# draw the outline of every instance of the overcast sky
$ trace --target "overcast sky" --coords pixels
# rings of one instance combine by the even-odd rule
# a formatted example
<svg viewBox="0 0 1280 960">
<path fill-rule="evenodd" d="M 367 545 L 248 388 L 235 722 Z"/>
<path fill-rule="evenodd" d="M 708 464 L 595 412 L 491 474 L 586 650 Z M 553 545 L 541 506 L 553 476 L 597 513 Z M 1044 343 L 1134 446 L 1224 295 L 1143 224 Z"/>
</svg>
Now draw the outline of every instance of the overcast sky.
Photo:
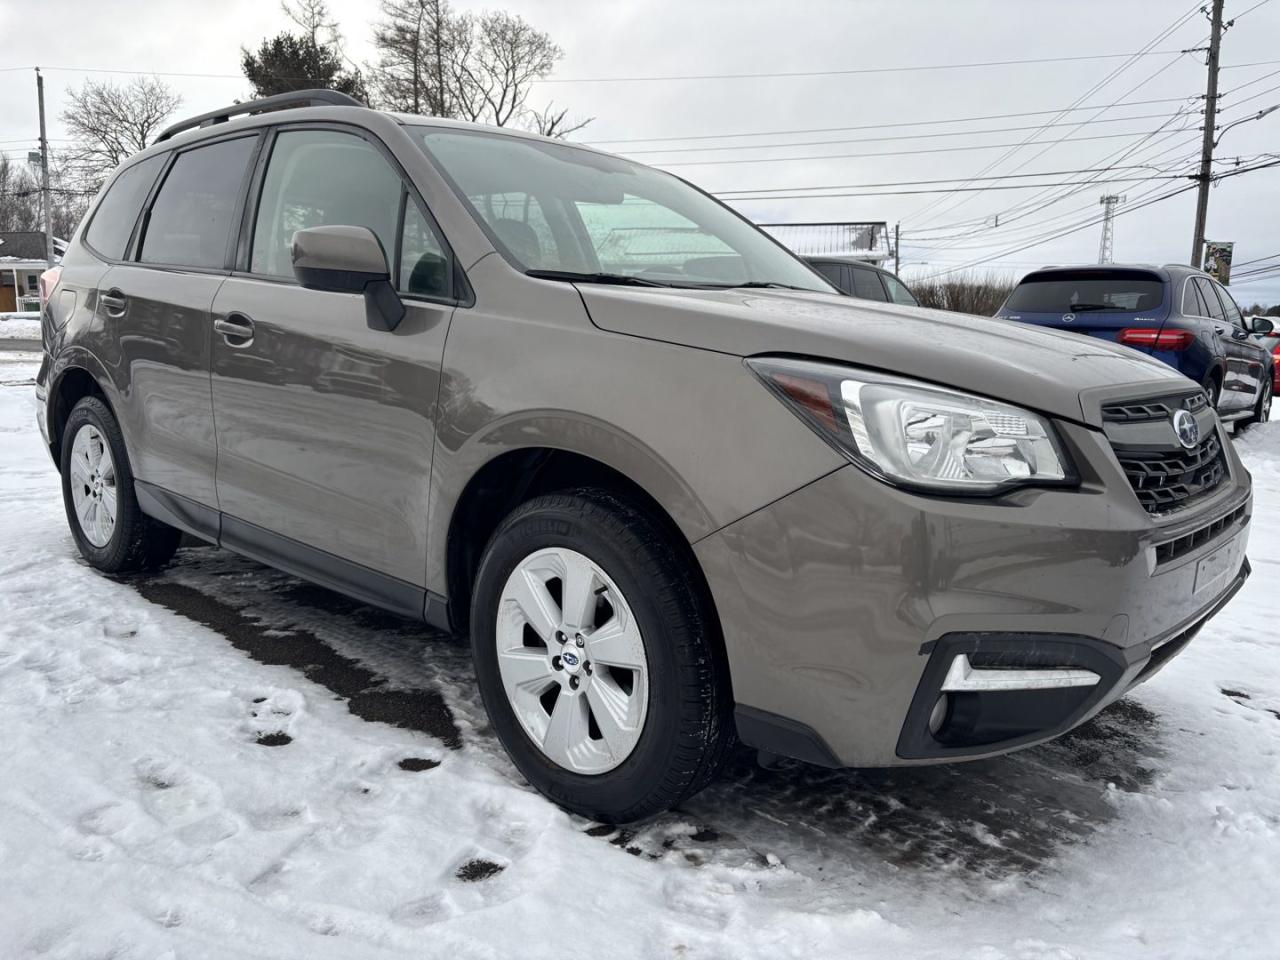
<svg viewBox="0 0 1280 960">
<path fill-rule="evenodd" d="M 1200 45 L 1209 28 L 1199 13 L 1080 103 L 1102 107 L 1120 99 L 1169 101 L 1055 115 L 1127 63 L 1123 58 L 887 73 L 834 73 L 880 68 L 1134 53 L 1192 9 L 1189 0 L 707 0 L 515 0 L 485 4 L 458 1 L 459 9 L 502 6 L 549 32 L 566 53 L 551 82 L 537 87 L 530 104 L 551 100 L 595 121 L 576 138 L 667 167 L 714 192 L 836 186 L 844 193 L 923 189 L 863 185 L 1094 168 L 1114 163 L 1149 165 L 1111 173 L 1087 187 L 870 197 L 733 201 L 747 215 L 762 221 L 882 220 L 902 223 L 904 276 L 927 274 L 994 257 L 984 268 L 1020 273 L 1040 264 L 1096 260 L 1101 227 L 1093 223 L 1053 242 L 1016 250 L 1041 236 L 1097 219 L 1101 193 L 1129 194 L 1132 204 L 1159 197 L 1188 181 L 1119 179 L 1186 173 L 1198 146 L 1199 116 L 1174 113 L 1205 89 L 1203 55 L 1169 52 Z M 4 67 L 46 66 L 51 139 L 66 136 L 58 119 L 68 87 L 105 74 L 53 68 L 94 68 L 157 73 L 184 96 L 183 114 L 213 109 L 249 93 L 238 69 L 239 50 L 287 26 L 273 0 L 130 0 L 0 0 L 0 23 L 29 25 L 20 41 L 8 31 Z M 1280 1 L 1227 0 L 1227 16 L 1242 16 L 1223 41 L 1222 90 L 1245 87 L 1222 98 L 1223 124 L 1280 102 Z M 1209 239 L 1234 241 L 1236 264 L 1280 253 L 1280 166 L 1224 181 L 1210 193 Z M 1194 191 L 1118 217 L 1115 260 L 1184 263 L 1190 256 Z M 0 150 L 24 154 L 37 130 L 33 73 L 14 70 L 0 73 Z M 1279 112 L 1227 132 L 1217 155 L 1249 159 L 1280 152 Z M 373 59 L 369 38 L 377 0 L 332 0 L 351 58 Z M 1240 302 L 1280 302 L 1280 278 L 1233 286 Z M 810 72 L 833 72 L 809 77 L 607 81 L 611 78 Z M 1010 145 L 1032 136 L 1043 143 L 1020 150 L 983 174 L 1009 148 L 965 149 L 988 144 Z M 945 125 L 883 126 L 1014 113 L 1035 115 Z M 641 138 L 683 138 L 763 132 L 765 136 L 620 144 Z M 1062 174 L 1031 182 L 1082 181 L 1098 174 Z M 1042 133 L 1033 128 L 1049 121 L 1060 125 Z M 1072 189 L 1069 199 L 1041 206 Z"/>
</svg>

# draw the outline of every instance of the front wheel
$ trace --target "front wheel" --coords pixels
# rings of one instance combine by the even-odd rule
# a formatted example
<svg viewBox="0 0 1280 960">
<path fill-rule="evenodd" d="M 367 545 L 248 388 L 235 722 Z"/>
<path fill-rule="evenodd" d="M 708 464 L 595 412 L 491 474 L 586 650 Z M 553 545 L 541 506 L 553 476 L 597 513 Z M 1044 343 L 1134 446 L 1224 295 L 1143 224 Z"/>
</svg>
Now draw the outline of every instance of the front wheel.
<svg viewBox="0 0 1280 960">
<path fill-rule="evenodd" d="M 94 567 L 110 574 L 160 566 L 172 558 L 181 538 L 180 532 L 141 513 L 133 489 L 133 477 L 118 423 L 106 404 L 94 396 L 79 400 L 69 415 L 61 440 L 61 471 L 65 509 L 71 531 L 81 554 Z"/>
<path fill-rule="evenodd" d="M 535 788 L 566 809 L 604 823 L 632 822 L 669 808 L 705 785 L 714 776 L 732 740 L 731 695 L 713 611 L 695 587 L 689 564 L 663 528 L 638 504 L 604 491 L 578 490 L 535 498 L 517 509 L 498 527 L 481 560 L 472 607 L 472 645 L 480 691 L 495 731 L 516 766 Z"/>
</svg>

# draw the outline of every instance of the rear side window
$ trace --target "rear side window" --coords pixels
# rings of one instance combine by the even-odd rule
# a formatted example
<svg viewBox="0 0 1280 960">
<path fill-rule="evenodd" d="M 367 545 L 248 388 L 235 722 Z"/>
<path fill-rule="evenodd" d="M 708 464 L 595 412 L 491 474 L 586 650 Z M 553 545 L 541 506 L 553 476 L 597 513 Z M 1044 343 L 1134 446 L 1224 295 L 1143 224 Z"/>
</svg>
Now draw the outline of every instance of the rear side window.
<svg viewBox="0 0 1280 960">
<path fill-rule="evenodd" d="M 888 299 L 878 276 L 874 271 L 856 267 L 849 267 L 852 277 L 852 289 L 855 297 L 883 302 Z"/>
<path fill-rule="evenodd" d="M 239 195 L 256 137 L 244 137 L 190 149 L 177 156 L 149 210 L 139 258 L 142 262 L 219 270 L 225 266 Z"/>
<path fill-rule="evenodd" d="M 1158 275 L 1138 270 L 1089 270 L 1059 271 L 1028 274 L 1015 289 L 1006 304 L 1005 309 L 1029 313 L 1142 312 L 1154 310 L 1162 305 L 1164 297 L 1164 283 Z"/>
<path fill-rule="evenodd" d="M 91 248 L 106 258 L 116 260 L 123 258 L 131 234 L 147 195 L 167 156 L 160 154 L 142 161 L 122 171 L 109 188 L 98 207 L 86 231 L 85 240 Z"/>
<path fill-rule="evenodd" d="M 1208 311 L 1208 316 L 1216 320 L 1225 321 L 1226 316 L 1210 282 L 1205 278 L 1195 278 L 1194 282 L 1197 286 Z"/>
<path fill-rule="evenodd" d="M 293 279 L 291 248 L 295 231 L 320 226 L 364 226 L 376 234 L 390 263 L 396 253 L 402 189 L 400 176 L 374 146 L 357 135 L 331 130 L 285 130 L 277 136 L 266 171 L 256 219 L 251 257 L 251 273 Z"/>
<path fill-rule="evenodd" d="M 1207 308 L 1199 292 L 1197 283 L 1188 282 L 1185 286 L 1182 311 L 1184 315 L 1204 317 L 1208 316 Z"/>
</svg>

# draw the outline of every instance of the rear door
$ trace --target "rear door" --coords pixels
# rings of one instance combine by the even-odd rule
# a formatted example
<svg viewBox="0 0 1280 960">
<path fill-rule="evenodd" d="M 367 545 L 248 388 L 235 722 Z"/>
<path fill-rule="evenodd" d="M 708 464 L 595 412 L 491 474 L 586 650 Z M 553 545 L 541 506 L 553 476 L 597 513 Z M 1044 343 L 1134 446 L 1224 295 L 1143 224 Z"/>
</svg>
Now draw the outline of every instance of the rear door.
<svg viewBox="0 0 1280 960">
<path fill-rule="evenodd" d="M 1147 270 L 1118 268 L 1081 269 L 1040 271 L 1027 275 L 1014 290 L 998 315 L 1009 320 L 1062 329 L 1113 341 L 1118 340 L 1121 331 L 1130 328 L 1159 332 L 1169 312 L 1164 281 L 1160 275 Z"/>
<path fill-rule="evenodd" d="M 252 134 L 201 143 L 172 153 L 143 213 L 131 257 L 112 266 L 99 285 L 98 316 L 103 326 L 103 362 L 116 371 L 121 395 L 116 412 L 131 443 L 129 452 L 136 480 L 177 496 L 215 510 L 214 470 L 216 451 L 210 389 L 210 309 L 216 292 L 227 276 L 242 195 L 258 137 Z"/>
<path fill-rule="evenodd" d="M 223 332 L 213 335 L 212 386 L 218 445 L 217 487 L 225 545 L 404 612 L 421 615 L 426 558 L 427 504 L 444 339 L 455 306 L 453 262 L 428 211 L 385 148 L 365 131 L 332 124 L 280 127 L 261 156 L 257 192 L 244 226 L 239 268 L 218 292 L 212 311 Z M 394 332 L 370 329 L 361 295 L 302 289 L 294 278 L 290 250 L 294 231 L 321 225 L 368 226 L 381 241 L 408 313 Z"/>
</svg>

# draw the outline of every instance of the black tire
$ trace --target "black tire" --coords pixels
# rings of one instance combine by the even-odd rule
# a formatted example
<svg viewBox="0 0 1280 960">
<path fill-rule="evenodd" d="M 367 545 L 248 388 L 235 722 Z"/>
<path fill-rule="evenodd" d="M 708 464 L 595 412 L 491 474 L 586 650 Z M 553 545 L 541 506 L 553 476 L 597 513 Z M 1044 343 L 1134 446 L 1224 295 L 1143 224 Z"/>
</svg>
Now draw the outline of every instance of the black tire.
<svg viewBox="0 0 1280 960">
<path fill-rule="evenodd" d="M 690 563 L 659 524 L 638 504 L 606 491 L 579 489 L 539 497 L 523 504 L 503 520 L 487 546 L 478 571 L 471 612 L 471 639 L 479 687 L 494 730 L 516 766 L 533 786 L 564 809 L 604 823 L 632 823 L 666 810 L 701 789 L 714 778 L 734 741 L 731 690 L 716 617 L 709 601 L 700 594 Z M 585 555 L 607 572 L 626 598 L 640 629 L 650 676 L 646 720 L 634 749 L 618 767 L 600 774 L 582 775 L 555 764 L 524 732 L 505 693 L 499 671 L 496 634 L 499 602 L 506 581 L 518 564 L 535 551 L 550 547 L 569 548 Z"/>
<path fill-rule="evenodd" d="M 1221 393 L 1221 387 L 1219 382 L 1216 377 L 1211 376 L 1203 386 L 1208 398 L 1210 408 L 1217 411 Z"/>
<path fill-rule="evenodd" d="M 1255 405 L 1253 413 L 1247 418 L 1237 422 L 1235 429 L 1236 433 L 1241 433 L 1256 424 L 1269 421 L 1273 394 L 1272 381 L 1268 373 L 1268 379 L 1264 384 L 1258 400 Z"/>
<path fill-rule="evenodd" d="M 119 425 L 107 405 L 97 397 L 85 397 L 76 404 L 68 418 L 62 435 L 60 463 L 64 501 L 68 522 L 80 553 L 95 568 L 108 573 L 119 573 L 155 568 L 167 563 L 173 556 L 182 537 L 179 531 L 143 514 L 138 505 L 134 491 L 132 473 Z M 107 443 L 115 467 L 117 511 L 114 530 L 103 546 L 94 545 L 86 536 L 76 512 L 72 489 L 71 463 L 73 446 L 77 433 L 88 426 L 94 427 Z"/>
</svg>

